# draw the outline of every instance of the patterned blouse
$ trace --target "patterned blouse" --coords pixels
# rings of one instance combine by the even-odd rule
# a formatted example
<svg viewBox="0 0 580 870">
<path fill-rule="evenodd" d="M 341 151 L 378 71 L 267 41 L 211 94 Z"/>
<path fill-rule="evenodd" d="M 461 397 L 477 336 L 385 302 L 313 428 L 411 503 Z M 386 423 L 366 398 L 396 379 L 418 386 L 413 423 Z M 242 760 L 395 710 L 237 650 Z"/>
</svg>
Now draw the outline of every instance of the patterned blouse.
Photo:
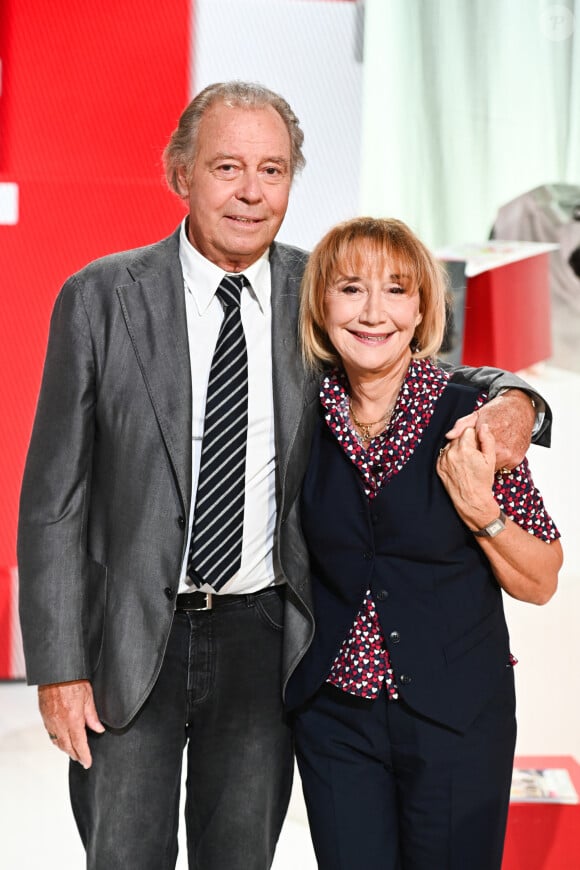
<svg viewBox="0 0 580 870">
<path fill-rule="evenodd" d="M 366 450 L 350 423 L 348 385 L 345 374 L 337 369 L 327 374 L 322 383 L 320 397 L 326 423 L 362 477 L 367 498 L 373 499 L 390 479 L 401 470 L 417 448 L 434 412 L 437 401 L 447 386 L 450 375 L 431 361 L 412 359 L 401 389 L 388 428 L 370 441 Z M 370 699 L 377 698 L 384 684 L 390 701 L 398 699 L 398 692 L 375 605 L 369 588 L 354 622 L 333 663 L 327 681 L 348 693 Z M 545 508 L 540 494 L 534 484 L 525 458 L 522 463 L 507 474 L 496 473 L 493 488 L 494 496 L 501 509 L 528 532 L 549 543 L 560 536 Z M 481 407 L 487 400 L 486 394 L 481 392 L 475 407 Z"/>
</svg>

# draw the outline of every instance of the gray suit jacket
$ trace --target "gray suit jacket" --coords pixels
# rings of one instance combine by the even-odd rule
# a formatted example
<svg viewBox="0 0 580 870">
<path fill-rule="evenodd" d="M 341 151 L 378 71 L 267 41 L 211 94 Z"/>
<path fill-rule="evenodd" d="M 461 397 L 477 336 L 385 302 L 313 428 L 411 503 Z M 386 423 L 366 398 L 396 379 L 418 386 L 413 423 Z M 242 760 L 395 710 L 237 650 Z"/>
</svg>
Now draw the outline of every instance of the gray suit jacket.
<svg viewBox="0 0 580 870">
<path fill-rule="evenodd" d="M 44 684 L 85 678 L 92 681 L 99 716 L 114 728 L 126 725 L 145 702 L 159 672 L 171 625 L 180 570 L 185 551 L 191 492 L 191 381 L 183 283 L 176 233 L 157 244 L 99 259 L 69 279 L 61 290 L 54 309 L 40 397 L 23 481 L 18 546 L 21 621 L 29 683 Z M 306 460 L 317 395 L 316 378 L 304 372 L 297 349 L 297 296 L 307 254 L 294 248 L 276 244 L 271 247 L 273 374 L 277 468 L 277 520 L 275 549 L 288 584 L 283 664 L 285 681 L 308 645 L 313 631 L 306 556 L 297 514 L 297 498 Z"/>
</svg>

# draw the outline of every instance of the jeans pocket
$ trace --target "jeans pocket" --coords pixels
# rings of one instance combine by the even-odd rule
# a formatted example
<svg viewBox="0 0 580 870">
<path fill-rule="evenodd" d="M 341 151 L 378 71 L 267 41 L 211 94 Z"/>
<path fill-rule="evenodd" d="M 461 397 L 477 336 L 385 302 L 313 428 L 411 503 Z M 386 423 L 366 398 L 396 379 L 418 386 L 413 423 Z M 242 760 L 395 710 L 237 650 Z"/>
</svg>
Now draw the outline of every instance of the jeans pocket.
<svg viewBox="0 0 580 870">
<path fill-rule="evenodd" d="M 261 596 L 255 600 L 255 609 L 258 616 L 263 623 L 274 630 L 279 631 L 283 631 L 284 607 L 284 597 L 283 592 L 275 588 L 267 594 Z"/>
</svg>

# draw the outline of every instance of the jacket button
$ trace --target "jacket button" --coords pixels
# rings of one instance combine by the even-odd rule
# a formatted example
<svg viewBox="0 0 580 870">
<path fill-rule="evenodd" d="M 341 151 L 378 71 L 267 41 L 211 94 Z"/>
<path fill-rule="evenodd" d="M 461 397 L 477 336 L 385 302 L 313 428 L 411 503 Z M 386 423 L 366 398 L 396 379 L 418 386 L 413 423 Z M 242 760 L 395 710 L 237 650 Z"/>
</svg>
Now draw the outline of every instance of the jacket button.
<svg viewBox="0 0 580 870">
<path fill-rule="evenodd" d="M 375 596 L 377 600 L 382 601 L 386 600 L 388 597 L 388 591 L 383 589 L 378 591 Z"/>
<path fill-rule="evenodd" d="M 173 600 L 175 593 L 174 589 L 170 587 L 166 587 L 164 590 L 164 593 L 168 599 L 169 601 Z"/>
<path fill-rule="evenodd" d="M 181 514 L 177 519 L 177 523 L 180 529 L 184 529 L 185 527 L 185 520 L 184 518 Z"/>
<path fill-rule="evenodd" d="M 373 554 L 369 552 L 364 552 L 363 555 L 363 559 L 367 561 L 368 561 L 372 560 L 373 556 Z"/>
<path fill-rule="evenodd" d="M 411 676 L 405 674 L 401 674 L 399 681 L 402 685 L 406 685 L 411 684 L 412 680 Z"/>
<path fill-rule="evenodd" d="M 389 640 L 394 644 L 399 643 L 400 641 L 400 635 L 398 631 L 392 631 L 389 635 Z"/>
</svg>

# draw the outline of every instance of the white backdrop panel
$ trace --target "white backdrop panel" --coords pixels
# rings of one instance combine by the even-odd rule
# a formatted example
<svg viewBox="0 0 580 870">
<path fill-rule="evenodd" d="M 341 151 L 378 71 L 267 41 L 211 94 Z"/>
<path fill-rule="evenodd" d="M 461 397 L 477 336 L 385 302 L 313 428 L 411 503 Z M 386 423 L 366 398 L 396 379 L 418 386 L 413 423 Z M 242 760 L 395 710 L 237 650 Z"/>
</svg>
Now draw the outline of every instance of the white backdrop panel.
<svg viewBox="0 0 580 870">
<path fill-rule="evenodd" d="M 235 79 L 259 82 L 283 95 L 299 117 L 305 136 L 306 169 L 295 180 L 288 212 L 277 239 L 309 249 L 335 222 L 358 214 L 361 130 L 362 46 L 362 5 L 343 2 L 298 2 L 294 0 L 196 0 L 194 7 L 191 86 L 192 96 L 210 83 Z"/>
</svg>

